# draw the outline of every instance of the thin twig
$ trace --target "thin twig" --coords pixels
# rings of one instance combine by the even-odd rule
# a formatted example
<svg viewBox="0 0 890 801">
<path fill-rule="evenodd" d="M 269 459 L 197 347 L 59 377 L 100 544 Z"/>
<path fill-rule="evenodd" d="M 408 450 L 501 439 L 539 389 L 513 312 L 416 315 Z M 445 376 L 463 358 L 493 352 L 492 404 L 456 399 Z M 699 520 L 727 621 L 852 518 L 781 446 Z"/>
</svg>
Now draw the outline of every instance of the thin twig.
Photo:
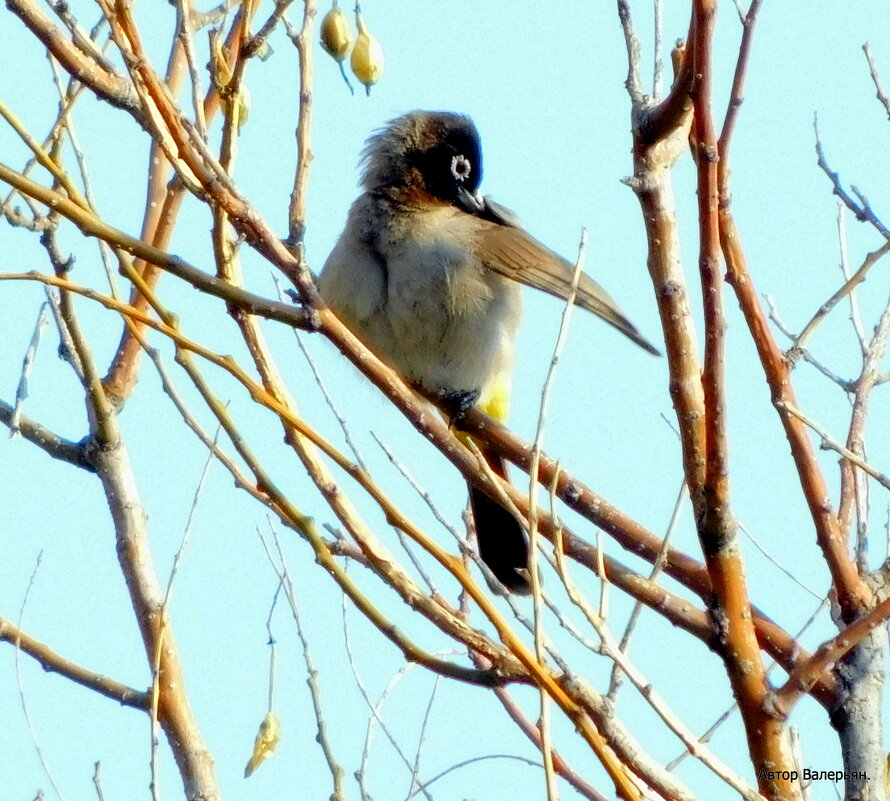
<svg viewBox="0 0 890 801">
<path fill-rule="evenodd" d="M 192 0 L 176 0 L 177 20 L 177 35 L 183 47 L 187 62 L 190 79 L 192 103 L 195 117 L 195 124 L 198 135 L 207 140 L 207 124 L 204 112 L 204 92 L 196 58 L 192 33 Z"/>
<path fill-rule="evenodd" d="M 293 188 L 288 216 L 288 235 L 287 244 L 305 267 L 304 241 L 306 225 L 309 169 L 311 160 L 311 133 L 313 86 L 313 28 L 316 12 L 316 0 L 304 0 L 302 25 L 299 33 L 293 40 L 298 52 L 300 90 L 296 133 L 296 164 Z"/>
<path fill-rule="evenodd" d="M 863 44 L 863 50 L 865 54 L 873 82 L 875 86 L 877 98 L 883 106 L 890 120 L 890 98 L 884 88 L 882 82 L 878 69 L 876 59 L 871 49 L 870 44 L 867 42 Z"/>
<path fill-rule="evenodd" d="M 44 671 L 55 673 L 122 705 L 144 710 L 148 710 L 149 700 L 148 693 L 128 686 L 101 673 L 97 673 L 67 659 L 42 642 L 31 636 L 0 615 L 0 641 L 10 642 L 19 650 L 36 660 Z"/>
<path fill-rule="evenodd" d="M 680 516 L 684 503 L 688 498 L 688 490 L 685 480 L 683 480 L 666 530 L 662 549 L 649 574 L 649 580 L 654 582 L 663 571 L 669 545 L 680 522 Z M 640 601 L 636 601 L 630 615 L 619 645 L 620 652 L 627 654 L 631 638 L 644 606 Z M 624 675 L 616 662 L 612 668 L 609 687 L 606 697 L 614 705 L 617 701 L 617 697 Z"/>
<path fill-rule="evenodd" d="M 642 104 L 644 96 L 641 77 L 641 45 L 634 26 L 629 0 L 617 0 L 617 8 L 620 22 L 624 36 L 628 61 L 628 71 L 625 84 L 634 106 Z"/>
<path fill-rule="evenodd" d="M 854 383 L 850 380 L 842 378 L 836 374 L 815 357 L 805 348 L 800 351 L 801 358 L 846 392 L 852 391 Z M 774 298 L 767 293 L 764 298 L 769 311 L 769 318 L 784 336 L 793 342 L 797 337 L 784 322 L 779 313 Z"/>
<path fill-rule="evenodd" d="M 99 760 L 94 763 L 94 771 L 92 779 L 97 793 L 97 801 L 105 801 L 104 793 L 101 782 L 100 769 L 101 764 Z"/>
<path fill-rule="evenodd" d="M 273 596 L 266 622 L 267 640 L 270 649 L 267 712 L 272 712 L 274 708 L 274 695 L 276 672 L 276 653 L 277 639 L 274 634 L 272 626 L 274 614 L 283 584 L 280 580 L 273 594 Z"/>
<path fill-rule="evenodd" d="M 360 673 L 352 650 L 348 622 L 346 599 L 344 595 L 341 611 L 344 639 L 348 661 L 357 687 L 370 712 L 363 745 L 361 763 L 355 775 L 359 783 L 363 799 L 369 797 L 364 782 L 369 754 L 374 732 L 375 722 L 387 738 L 409 772 L 413 769 L 411 763 L 380 714 L 381 708 L 392 689 L 413 666 L 411 663 L 402 665 L 384 689 L 376 703 L 372 702 Z M 428 801 L 433 801 L 428 792 L 424 791 Z"/>
<path fill-rule="evenodd" d="M 415 794 L 415 788 L 419 788 L 422 784 L 419 780 L 421 758 L 432 708 L 439 685 L 440 677 L 435 675 L 433 685 L 428 702 L 425 710 L 417 745 L 414 762 L 411 774 L 411 781 L 406 801 L 408 801 Z M 422 786 L 428 786 L 431 782 L 425 782 Z"/>
<path fill-rule="evenodd" d="M 870 269 L 890 251 L 890 241 L 886 241 L 881 247 L 867 255 L 859 269 L 826 301 L 819 308 L 795 340 L 787 354 L 790 360 L 795 360 L 816 329 L 830 312 L 845 297 L 849 295 L 857 285 L 864 281 Z"/>
<path fill-rule="evenodd" d="M 62 120 L 62 130 L 67 131 L 69 139 L 81 177 L 81 181 L 84 189 L 84 197 L 91 209 L 96 210 L 96 205 L 85 155 L 81 147 L 74 123 L 73 115 L 66 115 Z M 111 250 L 108 244 L 101 239 L 97 241 L 103 266 L 112 296 L 118 296 L 117 278 L 111 265 Z M 64 104 L 66 100 L 66 93 L 62 85 L 62 78 L 57 62 L 52 57 L 48 56 L 52 70 L 54 82 L 60 99 L 60 104 Z"/>
<path fill-rule="evenodd" d="M 42 335 L 48 322 L 49 303 L 45 302 L 41 304 L 30 342 L 23 358 L 21 371 L 15 396 L 15 404 L 9 424 L 9 438 L 14 438 L 20 434 L 19 430 L 24 402 L 29 396 L 28 384 L 34 361 Z"/>
<path fill-rule="evenodd" d="M 871 225 L 884 237 L 890 239 L 890 230 L 881 221 L 867 202 L 857 203 L 843 187 L 838 173 L 831 170 L 824 153 L 818 126 L 818 116 L 814 115 L 815 146 L 818 165 L 832 182 L 833 191 L 860 222 L 867 222 Z M 858 189 L 853 191 L 858 195 Z"/>
<path fill-rule="evenodd" d="M 476 763 L 492 760 L 512 760 L 520 762 L 533 767 L 541 767 L 541 763 L 536 762 L 525 757 L 509 754 L 489 754 L 474 757 L 457 763 L 440 772 L 430 779 L 417 786 L 408 797 L 408 799 L 412 798 L 419 793 L 427 790 L 431 785 L 450 774 L 456 771 Z"/>
<path fill-rule="evenodd" d="M 737 7 L 743 27 L 743 32 L 735 68 L 732 87 L 718 143 L 720 158 L 719 168 L 722 173 L 729 173 L 729 150 L 740 110 L 744 100 L 744 88 L 753 42 L 753 38 L 757 19 L 763 0 L 753 0 L 747 12 L 743 12 L 737 0 Z M 720 184 L 724 187 L 728 187 L 728 174 L 721 176 Z"/>
<path fill-rule="evenodd" d="M 21 669 L 19 640 L 15 640 L 14 667 L 20 701 L 32 743 L 43 770 L 60 801 L 66 801 L 66 797 L 57 782 L 50 764 L 41 746 L 37 732 L 36 726 L 31 716 L 26 697 L 24 681 Z M 21 632 L 23 619 L 29 596 L 42 563 L 43 553 L 41 550 L 38 555 L 32 572 L 25 590 L 19 612 L 16 629 Z"/>
<path fill-rule="evenodd" d="M 278 559 L 277 564 L 262 538 L 263 545 L 269 559 L 279 578 L 279 586 L 284 588 L 285 595 L 291 610 L 301 647 L 307 674 L 307 685 L 309 689 L 317 726 L 317 740 L 322 751 L 332 778 L 333 790 L 330 801 L 345 801 L 346 797 L 343 785 L 344 772 L 337 759 L 327 730 L 327 726 L 323 711 L 319 674 L 312 657 L 308 639 L 303 629 L 295 590 L 283 548 L 277 529 L 270 519 L 269 524 L 275 545 Z M 269 708 L 272 709 L 272 686 L 271 673 L 274 665 L 270 661 L 270 677 Z M 273 639 L 270 628 L 270 644 Z"/>
<path fill-rule="evenodd" d="M 853 382 L 851 415 L 846 441 L 846 449 L 865 459 L 866 453 L 865 430 L 872 394 L 878 375 L 878 370 L 887 348 L 888 335 L 890 335 L 890 297 L 887 302 L 862 355 L 862 367 L 859 377 Z M 857 527 L 857 558 L 865 570 L 867 563 L 866 544 L 868 525 L 868 490 L 867 483 L 848 461 L 841 461 L 841 507 L 840 522 L 846 532 L 851 520 L 851 500 L 855 502 L 859 523 Z"/>
<path fill-rule="evenodd" d="M 653 75 L 653 86 L 652 97 L 655 102 L 660 102 L 663 90 L 664 70 L 664 64 L 662 46 L 663 24 L 663 0 L 653 0 L 654 33 L 653 54 L 654 58 Z"/>
<path fill-rule="evenodd" d="M 834 439 L 827 430 L 790 403 L 782 402 L 782 406 L 792 415 L 820 436 L 822 449 L 835 451 L 861 469 L 885 487 L 890 490 L 890 476 L 883 473 Z"/>
<path fill-rule="evenodd" d="M 821 600 L 824 596 L 813 589 L 807 584 L 794 575 L 794 573 L 788 569 L 778 561 L 750 531 L 740 520 L 738 523 L 740 529 L 763 555 L 783 573 L 804 590 L 816 599 Z"/>
<path fill-rule="evenodd" d="M 568 295 L 562 314 L 555 344 L 541 394 L 536 432 L 532 448 L 529 476 L 529 545 L 530 561 L 529 566 L 534 606 L 534 638 L 536 655 L 540 663 L 544 665 L 545 659 L 543 640 L 544 636 L 541 599 L 542 592 L 537 558 L 539 546 L 538 518 L 536 501 L 537 495 L 538 473 L 550 398 L 560 357 L 566 343 L 576 293 L 586 258 L 587 232 L 586 228 L 581 231 L 578 254 Z M 556 801 L 558 793 L 552 759 L 549 700 L 547 693 L 542 686 L 540 693 L 540 714 L 541 744 L 548 801 Z"/>
<path fill-rule="evenodd" d="M 150 763 L 150 785 L 154 798 L 159 798 L 158 775 L 158 766 L 157 762 L 159 741 L 158 706 L 160 698 L 161 662 L 162 654 L 169 624 L 169 607 L 171 602 L 174 582 L 190 538 L 193 523 L 199 499 L 202 493 L 215 453 L 217 441 L 222 427 L 218 426 L 202 472 L 195 490 L 179 546 L 175 554 L 160 609 L 160 624 L 152 664 L 152 677 L 150 715 L 152 728 Z"/>
<path fill-rule="evenodd" d="M 415 490 L 419 493 L 436 515 L 440 522 L 444 520 L 438 512 L 430 494 L 420 488 L 405 466 L 396 458 L 394 454 L 378 436 L 372 430 L 371 435 L 384 452 L 390 461 Z M 432 594 L 438 594 L 438 590 L 432 578 L 415 552 L 404 532 L 395 526 L 394 530 L 401 546 L 410 561 Z M 446 521 L 445 525 L 457 539 L 461 539 L 455 530 Z"/>
<path fill-rule="evenodd" d="M 851 279 L 848 254 L 847 241 L 846 208 L 842 202 L 838 201 L 837 206 L 838 211 L 837 216 L 838 239 L 839 243 L 840 267 L 846 283 Z M 852 288 L 849 294 L 850 308 L 850 317 L 863 357 L 867 350 L 867 339 L 862 321 L 856 290 Z"/>
<path fill-rule="evenodd" d="M 294 336 L 300 350 L 306 360 L 315 381 L 321 392 L 326 404 L 334 415 L 342 431 L 346 442 L 356 461 L 363 470 L 368 469 L 356 442 L 353 438 L 347 420 L 340 410 L 328 388 L 312 356 L 299 333 L 298 329 L 294 327 Z M 279 301 L 284 304 L 288 304 L 288 297 L 277 275 L 273 275 L 273 281 L 275 285 Z"/>
</svg>

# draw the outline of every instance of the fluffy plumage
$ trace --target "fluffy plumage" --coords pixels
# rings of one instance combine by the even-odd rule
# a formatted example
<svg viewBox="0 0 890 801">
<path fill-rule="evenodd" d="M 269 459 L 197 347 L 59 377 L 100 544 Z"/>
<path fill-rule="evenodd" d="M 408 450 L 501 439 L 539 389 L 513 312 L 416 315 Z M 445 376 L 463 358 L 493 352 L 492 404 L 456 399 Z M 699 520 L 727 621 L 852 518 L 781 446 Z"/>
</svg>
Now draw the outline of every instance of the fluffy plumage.
<svg viewBox="0 0 890 801">
<path fill-rule="evenodd" d="M 479 194 L 483 160 L 478 133 L 470 118 L 448 112 L 413 111 L 391 121 L 369 139 L 362 158 L 362 193 L 350 209 L 345 229 L 325 264 L 318 283 L 323 298 L 368 347 L 415 385 L 438 396 L 474 398 L 483 409 L 505 419 L 513 356 L 513 344 L 521 312 L 520 282 L 564 298 L 569 295 L 573 266 L 525 232 L 510 212 Z M 481 556 L 500 582 L 513 592 L 528 592 L 526 539 L 520 524 L 496 502 L 471 486 L 471 496 Z M 575 302 L 601 317 L 650 352 L 658 352 L 622 313 L 615 302 L 593 281 L 584 275 Z M 496 472 L 506 477 L 506 467 L 496 455 L 486 455 Z"/>
</svg>

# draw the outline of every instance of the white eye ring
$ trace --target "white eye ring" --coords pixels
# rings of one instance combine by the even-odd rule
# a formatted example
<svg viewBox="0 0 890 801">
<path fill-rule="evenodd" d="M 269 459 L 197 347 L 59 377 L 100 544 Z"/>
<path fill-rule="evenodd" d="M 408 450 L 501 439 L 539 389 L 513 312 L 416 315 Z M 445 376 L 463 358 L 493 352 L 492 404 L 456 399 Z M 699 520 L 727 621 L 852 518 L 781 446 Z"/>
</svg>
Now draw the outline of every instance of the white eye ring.
<svg viewBox="0 0 890 801">
<path fill-rule="evenodd" d="M 463 154 L 458 154 L 453 157 L 451 163 L 451 171 L 452 175 L 458 182 L 462 182 L 470 176 L 472 168 L 471 162 Z"/>
</svg>

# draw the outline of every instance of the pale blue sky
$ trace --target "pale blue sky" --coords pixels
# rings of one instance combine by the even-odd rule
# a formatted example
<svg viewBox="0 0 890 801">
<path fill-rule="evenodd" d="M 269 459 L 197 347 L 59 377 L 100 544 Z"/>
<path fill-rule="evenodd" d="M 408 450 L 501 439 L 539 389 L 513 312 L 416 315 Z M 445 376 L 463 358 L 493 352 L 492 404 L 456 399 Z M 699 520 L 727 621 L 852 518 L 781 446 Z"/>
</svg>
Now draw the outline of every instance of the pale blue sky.
<svg viewBox="0 0 890 801">
<path fill-rule="evenodd" d="M 486 193 L 515 210 L 536 237 L 573 259 L 583 225 L 590 230 L 587 267 L 651 339 L 661 339 L 637 200 L 620 182 L 631 170 L 625 50 L 613 3 L 511 4 L 380 2 L 363 2 L 364 17 L 386 52 L 386 72 L 369 97 L 348 95 L 335 64 L 316 47 L 313 152 L 307 243 L 310 265 L 319 270 L 357 193 L 357 156 L 369 131 L 410 108 L 452 109 L 473 115 L 483 137 Z M 890 82 L 890 39 L 884 2 L 855 3 L 763 4 L 733 156 L 734 208 L 758 290 L 773 295 L 788 325 L 798 330 L 839 284 L 835 199 L 815 162 L 812 122 L 816 111 L 831 165 L 867 193 L 877 212 L 889 216 L 886 116 L 875 98 L 860 44 L 869 39 Z M 276 581 L 255 536 L 265 514 L 214 464 L 177 585 L 172 612 L 196 712 L 215 759 L 224 797 L 252 801 L 291 791 L 300 798 L 327 798 L 331 786 L 314 735 L 300 654 L 289 616 L 279 608 L 275 628 L 279 641 L 276 705 L 285 729 L 278 755 L 247 782 L 240 776 L 266 703 L 268 651 L 264 626 Z M 0 503 L 4 549 L 0 564 L 0 614 L 15 619 L 39 552 L 44 553 L 25 614 L 24 628 L 66 656 L 139 688 L 150 678 L 115 557 L 112 529 L 96 478 L 50 460 L 27 443 L 0 438 Z M 672 417 L 665 362 L 648 356 L 581 311 L 575 318 L 554 391 L 545 448 L 605 497 L 658 533 L 666 527 L 681 479 L 678 440 L 660 416 Z M 735 512 L 776 557 L 821 594 L 828 583 L 785 442 L 735 300 L 727 287 L 729 395 Z M 42 744 L 67 799 L 92 797 L 92 765 L 101 759 L 107 799 L 148 799 L 148 725 L 143 716 L 71 685 L 22 657 L 26 695 Z M 146 362 L 139 389 L 121 418 L 147 510 L 157 568 L 167 575 L 206 456 L 161 393 L 157 376 Z M 463 483 L 361 376 L 324 341 L 306 337 L 331 389 L 340 397 L 361 448 L 401 505 L 443 542 L 451 542 L 381 454 L 370 431 L 391 444 L 455 525 L 466 497 Z M 278 33 L 271 60 L 250 65 L 252 115 L 241 137 L 236 179 L 245 194 L 284 236 L 293 169 L 297 82 L 295 50 Z M 339 594 L 300 540 L 284 534 L 338 756 L 349 777 L 358 768 L 367 715 L 344 658 Z M 645 615 L 630 654 L 694 731 L 703 731 L 728 704 L 728 687 L 716 656 L 653 616 Z M 118 227 L 137 234 L 142 213 L 147 140 L 128 119 L 106 105 L 83 99 L 75 114 L 102 213 Z M 486 692 L 442 681 L 438 686 L 420 772 L 425 780 L 462 759 L 493 753 L 538 757 Z M 10 69 L 0 70 L 0 94 L 40 138 L 56 114 L 46 61 L 16 18 L 3 10 L 0 27 Z M 533 436 L 540 390 L 562 309 L 560 302 L 528 292 L 519 340 L 512 425 L 524 438 Z M 29 738 L 20 707 L 10 647 L 0 648 L 0 743 L 3 799 L 31 799 L 40 786 L 53 796 Z M 26 412 L 74 440 L 85 434 L 82 402 L 71 371 L 55 357 L 56 336 L 50 328 L 37 357 Z M 324 524 L 333 519 L 284 447 L 273 416 L 254 409 L 240 389 L 208 370 L 273 471 L 301 507 Z M 543 798 L 542 773 L 518 762 L 494 759 L 457 772 L 431 790 L 436 799 Z M 11 400 L 42 295 L 37 286 L 0 284 L 0 398 Z M 752 593 L 762 608 L 793 632 L 818 603 L 787 580 L 744 539 Z M 166 279 L 163 293 L 194 337 L 222 352 L 245 353 L 220 305 Z M 307 420 L 342 442 L 289 331 L 267 324 L 280 364 Z M 415 667 L 398 686 L 384 712 L 411 760 L 433 679 Z M 375 699 L 402 663 L 400 655 L 350 610 L 351 647 Z M 841 437 L 848 408 L 840 392 L 803 367 L 795 373 L 802 407 Z M 805 701 L 796 712 L 807 765 L 826 770 L 841 764 L 824 711 Z M 378 731 L 367 770 L 370 792 L 379 799 L 407 797 L 410 776 Z M 818 333 L 812 347 L 842 376 L 855 375 L 858 351 L 843 310 Z M 209 214 L 189 201 L 170 250 L 209 270 Z M 668 761 L 681 749 L 659 726 L 638 727 L 653 715 L 627 687 L 618 711 L 657 760 Z M 722 115 L 740 30 L 733 4 L 723 2 L 718 30 L 716 108 Z M 27 234 L 0 223 L 0 271 L 44 268 L 42 252 Z M 675 172 L 686 264 L 695 269 L 695 178 L 687 156 Z M 357 570 L 369 593 L 430 651 L 450 646 Z M 78 304 L 102 365 L 117 343 L 120 321 L 85 301 Z M 103 287 L 95 246 L 68 227 L 61 242 L 79 256 L 73 278 Z M 886 389 L 873 404 L 869 456 L 886 473 L 890 467 Z M 161 3 L 143 8 L 155 65 L 163 65 L 173 10 Z M 588 779 L 609 790 L 592 758 L 559 719 L 557 745 Z M 753 781 L 736 718 L 711 743 L 720 756 Z M 888 297 L 887 265 L 880 264 L 860 294 L 869 328 Z M 689 759 L 677 774 L 705 799 L 734 797 Z M 850 260 L 855 265 L 880 243 L 876 234 L 848 217 Z M 687 4 L 666 1 L 664 40 L 669 44 L 686 33 Z M 251 289 L 274 292 L 268 267 L 257 256 L 244 255 L 244 270 Z M 888 494 L 873 492 L 874 565 L 880 564 Z M 579 670 L 598 686 L 608 674 L 604 660 L 567 647 Z M 0 161 L 20 166 L 26 151 L 8 130 L 0 127 Z M 177 798 L 181 788 L 166 747 L 162 747 L 162 797 Z M 649 3 L 632 4 L 649 62 Z M 676 544 L 699 556 L 688 508 Z M 611 622 L 619 635 L 630 604 L 613 590 Z M 379 536 L 399 554 L 379 512 L 362 507 Z M 803 641 L 810 649 L 833 630 L 825 618 Z M 164 343 L 158 341 L 184 395 L 195 400 Z M 536 695 L 524 688 L 515 694 L 534 718 Z M 836 495 L 836 458 L 825 455 L 825 471 Z M 85 2 L 71 5 L 92 25 L 95 7 Z M 813 791 L 817 801 L 836 797 L 826 783 Z M 646 571 L 612 544 L 610 554 Z"/>
</svg>

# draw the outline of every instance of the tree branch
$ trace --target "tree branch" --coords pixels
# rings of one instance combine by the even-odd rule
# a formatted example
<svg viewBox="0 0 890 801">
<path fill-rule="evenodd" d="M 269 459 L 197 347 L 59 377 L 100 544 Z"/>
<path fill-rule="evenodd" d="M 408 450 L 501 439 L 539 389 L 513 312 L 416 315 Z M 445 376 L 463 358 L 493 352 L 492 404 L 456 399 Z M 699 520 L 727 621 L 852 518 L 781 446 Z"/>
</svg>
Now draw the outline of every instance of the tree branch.
<svg viewBox="0 0 890 801">
<path fill-rule="evenodd" d="M 144 710 L 148 710 L 149 698 L 148 693 L 127 686 L 102 674 L 95 673 L 65 658 L 0 616 L 0 641 L 8 642 L 40 663 L 45 671 L 56 673 L 80 685 L 118 702 L 122 705 Z"/>
<path fill-rule="evenodd" d="M 75 443 L 64 438 L 49 429 L 21 414 L 17 422 L 17 431 L 26 439 L 37 446 L 53 458 L 63 461 L 90 472 L 95 472 L 95 468 L 91 463 L 87 455 L 83 443 Z M 0 422 L 8 426 L 13 422 L 14 407 L 0 399 Z"/>
</svg>

